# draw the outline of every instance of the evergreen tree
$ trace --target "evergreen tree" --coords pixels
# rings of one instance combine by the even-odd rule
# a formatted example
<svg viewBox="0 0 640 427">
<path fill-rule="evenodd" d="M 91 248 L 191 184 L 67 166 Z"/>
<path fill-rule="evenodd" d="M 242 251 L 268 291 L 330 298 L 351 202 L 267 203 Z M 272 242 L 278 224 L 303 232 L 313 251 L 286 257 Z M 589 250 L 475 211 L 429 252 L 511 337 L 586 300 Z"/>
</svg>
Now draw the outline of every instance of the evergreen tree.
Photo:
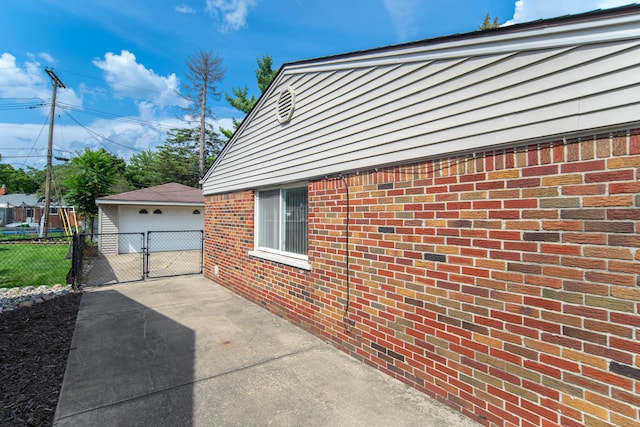
<svg viewBox="0 0 640 427">
<path fill-rule="evenodd" d="M 200 179 L 203 175 L 200 170 L 200 156 L 204 153 L 204 165 L 208 168 L 213 162 L 222 148 L 223 144 L 216 132 L 209 128 L 205 128 L 204 135 L 200 131 L 200 127 L 194 128 L 179 128 L 170 130 L 165 142 L 158 150 L 157 164 L 161 165 L 162 170 L 158 172 L 164 182 L 176 182 L 193 187 L 198 187 Z M 199 149 L 200 141 L 204 141 L 204 151 Z"/>
<path fill-rule="evenodd" d="M 126 167 L 125 172 L 126 177 L 135 189 L 145 188 L 161 184 L 161 180 L 158 161 L 158 155 L 156 151 L 146 150 L 139 153 L 132 155 Z"/>
<path fill-rule="evenodd" d="M 497 15 L 492 21 L 490 14 L 487 14 L 484 19 L 482 24 L 477 28 L 482 31 L 497 28 L 499 28 L 501 25 L 499 18 Z"/>
<path fill-rule="evenodd" d="M 245 84 L 244 88 L 232 88 L 232 94 L 225 93 L 225 98 L 231 106 L 245 114 L 249 113 L 257 101 L 257 97 L 248 95 L 249 89 Z M 271 56 L 265 55 L 257 61 L 258 67 L 255 72 L 256 76 L 257 84 L 261 94 L 265 91 L 277 73 L 277 70 L 273 70 L 272 65 L 273 65 Z M 233 118 L 233 129 L 229 130 L 220 128 L 220 130 L 227 139 L 231 137 L 241 122 Z"/>
</svg>

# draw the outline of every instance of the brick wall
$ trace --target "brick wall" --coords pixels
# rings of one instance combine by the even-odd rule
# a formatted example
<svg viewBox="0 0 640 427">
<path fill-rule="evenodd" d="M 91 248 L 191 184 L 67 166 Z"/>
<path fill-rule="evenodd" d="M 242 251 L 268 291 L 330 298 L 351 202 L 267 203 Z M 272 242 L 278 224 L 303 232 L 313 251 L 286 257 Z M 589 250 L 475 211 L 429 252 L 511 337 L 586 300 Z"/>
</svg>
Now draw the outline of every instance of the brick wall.
<svg viewBox="0 0 640 427">
<path fill-rule="evenodd" d="M 247 256 L 253 245 L 253 192 L 206 197 L 205 275 L 331 342 L 353 356 L 422 391 L 486 425 L 511 426 L 640 426 L 640 182 L 640 130 L 625 132 L 482 153 L 345 176 L 350 192 L 349 262 L 350 304 L 346 317 L 346 193 L 341 178 L 309 182 L 309 259 L 313 269 L 309 272 Z M 214 276 L 213 265 L 219 265 L 219 276 Z"/>
</svg>

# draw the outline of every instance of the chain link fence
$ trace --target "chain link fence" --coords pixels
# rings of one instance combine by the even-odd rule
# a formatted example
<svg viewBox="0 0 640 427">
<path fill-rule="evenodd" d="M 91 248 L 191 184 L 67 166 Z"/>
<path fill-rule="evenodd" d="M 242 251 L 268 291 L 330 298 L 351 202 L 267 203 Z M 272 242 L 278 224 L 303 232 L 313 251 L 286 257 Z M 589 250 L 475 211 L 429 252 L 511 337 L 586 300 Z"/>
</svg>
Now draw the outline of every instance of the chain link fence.
<svg viewBox="0 0 640 427">
<path fill-rule="evenodd" d="M 145 233 L 107 233 L 93 235 L 93 236 L 81 234 L 75 236 L 74 253 L 74 276 L 76 284 L 97 285 L 115 283 L 139 281 L 144 279 Z"/>
<path fill-rule="evenodd" d="M 72 262 L 72 236 L 63 236 L 61 237 L 35 238 L 16 238 L 0 240 L 0 288 L 35 286 L 51 286 L 57 284 L 65 285 L 73 283 Z"/>
<path fill-rule="evenodd" d="M 204 233 L 201 229 L 189 231 L 150 231 L 146 233 L 120 233 L 98 234 L 91 237 L 87 235 L 76 235 L 74 247 L 74 283 L 79 284 L 95 285 L 139 281 L 144 279 L 203 273 L 203 245 Z"/>
<path fill-rule="evenodd" d="M 50 286 L 72 284 L 76 289 L 80 284 L 95 285 L 139 281 L 144 279 L 203 273 L 203 240 L 204 234 L 202 230 L 186 231 L 155 231 L 146 233 L 114 233 L 93 235 L 77 234 L 70 236 L 39 238 L 22 238 L 0 239 L 0 288 Z"/>
<path fill-rule="evenodd" d="M 202 230 L 189 230 L 187 231 L 149 231 L 147 234 L 147 254 L 148 254 L 146 271 L 147 277 L 152 278 L 191 274 L 198 274 L 203 272 L 203 243 L 204 235 Z"/>
</svg>

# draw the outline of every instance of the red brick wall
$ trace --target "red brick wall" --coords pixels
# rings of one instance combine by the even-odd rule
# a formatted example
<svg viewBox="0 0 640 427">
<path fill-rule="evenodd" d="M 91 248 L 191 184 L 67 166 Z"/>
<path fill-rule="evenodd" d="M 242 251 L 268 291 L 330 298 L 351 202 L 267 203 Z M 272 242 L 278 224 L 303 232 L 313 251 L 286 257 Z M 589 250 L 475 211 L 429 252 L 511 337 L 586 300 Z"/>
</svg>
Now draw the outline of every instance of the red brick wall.
<svg viewBox="0 0 640 427">
<path fill-rule="evenodd" d="M 346 193 L 341 178 L 309 182 L 309 272 L 247 256 L 253 245 L 253 191 L 206 197 L 205 275 L 324 338 L 355 357 L 449 405 L 485 425 L 514 426 L 640 426 L 640 182 L 640 130 L 483 153 L 345 176 L 350 190 L 350 305 L 347 322 L 344 318 L 346 295 Z M 214 276 L 214 265 L 219 265 L 219 276 Z"/>
<path fill-rule="evenodd" d="M 13 215 L 14 215 L 13 220 L 15 222 L 25 222 L 29 218 L 27 215 L 27 210 L 31 209 L 33 214 L 32 218 L 34 222 L 40 223 L 41 218 L 44 210 L 42 207 L 33 207 L 29 208 L 23 207 L 15 207 Z M 48 219 L 49 229 L 63 229 L 63 222 L 61 217 L 59 213 L 53 215 L 49 215 Z M 83 220 L 85 219 L 76 213 L 76 219 L 71 218 L 72 225 L 75 225 L 77 221 Z M 71 212 L 67 213 L 71 216 Z"/>
</svg>

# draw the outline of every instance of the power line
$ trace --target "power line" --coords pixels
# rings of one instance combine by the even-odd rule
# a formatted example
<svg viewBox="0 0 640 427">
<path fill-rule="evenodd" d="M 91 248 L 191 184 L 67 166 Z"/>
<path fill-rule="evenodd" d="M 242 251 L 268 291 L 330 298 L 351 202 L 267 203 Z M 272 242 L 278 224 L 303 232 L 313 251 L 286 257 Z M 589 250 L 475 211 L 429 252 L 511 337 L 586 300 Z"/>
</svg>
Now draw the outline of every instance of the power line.
<svg viewBox="0 0 640 427">
<path fill-rule="evenodd" d="M 101 145 L 105 145 L 97 138 L 100 138 L 113 144 L 132 150 L 139 152 L 145 151 L 137 148 L 128 146 L 117 142 L 110 139 L 90 129 L 81 123 L 76 119 L 67 111 L 63 110 L 67 116 L 86 131 Z"/>
<path fill-rule="evenodd" d="M 102 82 L 110 86 L 116 86 L 125 88 L 134 89 L 140 91 L 147 92 L 153 94 L 162 94 L 162 92 L 160 91 L 153 90 L 136 86 L 128 85 L 104 79 L 105 78 L 96 77 L 89 75 L 77 73 L 72 71 L 62 69 L 65 73 L 74 75 Z M 182 95 L 176 94 L 176 97 L 180 97 Z"/>
<path fill-rule="evenodd" d="M 2 159 L 8 159 L 27 158 L 40 158 L 47 157 L 46 153 L 41 155 L 20 155 L 2 156 Z"/>
<path fill-rule="evenodd" d="M 47 237 L 48 227 L 49 212 L 51 200 L 52 168 L 52 156 L 54 124 L 57 89 L 60 88 L 66 88 L 66 86 L 51 68 L 45 68 L 45 72 L 48 74 L 52 81 L 52 90 L 51 107 L 47 157 L 46 177 L 45 188 L 45 202 L 42 220 L 42 227 L 40 231 L 40 237 Z"/>
<path fill-rule="evenodd" d="M 38 140 L 40 137 L 49 118 L 48 115 L 45 119 L 38 135 L 34 141 L 34 142 L 29 152 L 30 155 L 34 150 Z M 24 167 L 26 164 L 26 158 L 25 160 L 21 167 Z"/>
<path fill-rule="evenodd" d="M 115 114 L 87 108 L 64 103 L 58 103 L 59 107 L 64 110 L 69 110 L 80 113 L 89 115 L 100 118 L 120 121 L 125 123 L 136 124 L 155 129 L 165 130 L 167 131 L 173 129 L 173 126 L 164 125 L 160 122 L 150 121 Z"/>
<path fill-rule="evenodd" d="M 75 106 L 71 104 L 57 102 L 56 106 L 59 108 L 73 111 L 104 119 L 115 120 L 125 123 L 135 124 L 146 127 L 168 131 L 174 128 L 174 126 L 170 126 L 157 121 L 149 121 L 131 117 L 123 116 L 111 113 L 93 109 L 89 109 L 84 107 Z M 26 110 L 44 107 L 50 107 L 51 103 L 40 100 L 39 102 L 10 103 L 4 104 L 0 103 L 0 111 L 21 110 Z"/>
<path fill-rule="evenodd" d="M 103 78 L 71 71 L 72 70 L 58 69 L 66 74 L 70 74 L 88 79 L 95 80 L 103 83 L 110 87 L 120 87 L 124 88 L 131 89 L 156 95 L 160 95 L 163 93 L 162 91 L 154 90 L 137 86 L 123 84 L 111 80 L 107 80 Z M 36 67 L 28 67 L 0 67 L 0 70 L 14 70 L 18 69 L 23 70 L 36 70 L 40 68 Z M 0 87 L 5 86 L 15 86 L 11 84 L 7 84 L 5 85 L 0 85 Z M 178 93 L 174 94 L 178 98 L 182 96 Z M 131 98 L 135 100 L 139 100 L 140 99 Z"/>
<path fill-rule="evenodd" d="M 0 110 L 4 111 L 15 110 L 25 110 L 34 109 L 42 107 L 49 106 L 50 104 L 42 101 L 38 102 L 31 101 L 31 102 L 14 103 L 0 104 Z"/>
</svg>

